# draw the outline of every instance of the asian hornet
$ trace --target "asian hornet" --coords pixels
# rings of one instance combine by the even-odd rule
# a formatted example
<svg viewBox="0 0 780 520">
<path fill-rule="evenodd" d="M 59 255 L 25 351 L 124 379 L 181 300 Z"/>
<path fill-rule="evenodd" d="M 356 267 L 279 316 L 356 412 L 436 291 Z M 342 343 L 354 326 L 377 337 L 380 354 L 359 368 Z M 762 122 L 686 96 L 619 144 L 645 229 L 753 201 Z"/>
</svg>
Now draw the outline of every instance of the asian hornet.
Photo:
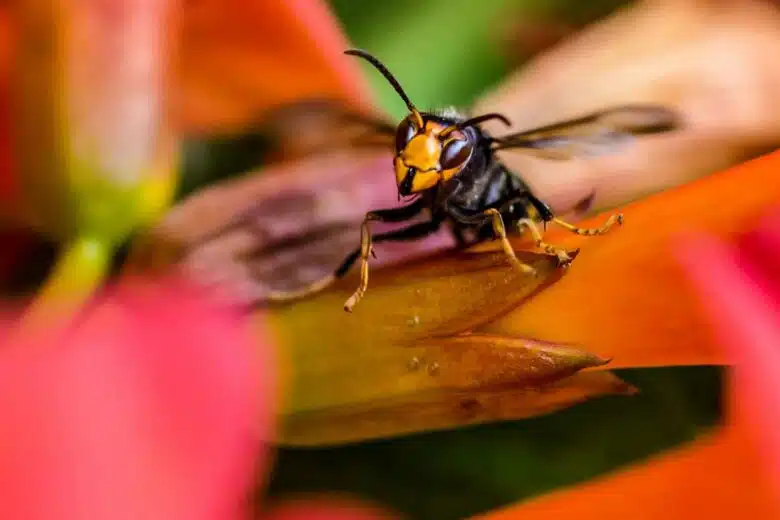
<svg viewBox="0 0 780 520">
<path fill-rule="evenodd" d="M 296 299 L 321 290 L 346 274 L 356 261 L 361 260 L 360 284 L 343 308 L 349 313 L 365 294 L 368 284 L 368 262 L 373 253 L 373 244 L 378 242 L 415 240 L 434 233 L 446 222 L 462 248 L 489 239 L 500 239 L 505 254 L 514 268 L 534 275 L 534 269 L 518 259 L 506 234 L 511 231 L 529 231 L 538 248 L 557 257 L 560 266 L 565 267 L 571 262 L 570 253 L 563 249 L 545 242 L 539 227 L 553 223 L 579 235 L 602 235 L 624 220 L 621 214 L 612 215 L 600 228 L 580 228 L 557 217 L 549 205 L 538 198 L 518 173 L 511 170 L 497 158 L 496 151 L 504 149 L 522 150 L 547 159 L 568 159 L 610 151 L 635 136 L 668 132 L 680 127 L 676 114 L 667 108 L 641 104 L 618 106 L 546 126 L 497 137 L 491 135 L 479 125 L 489 120 L 498 120 L 510 127 L 510 121 L 502 114 L 492 113 L 469 117 L 453 111 L 425 112 L 417 109 L 394 76 L 377 58 L 362 50 L 352 49 L 344 53 L 365 59 L 381 73 L 405 103 L 409 113 L 395 128 L 383 121 L 366 119 L 362 121 L 376 133 L 394 139 L 394 172 L 399 198 L 411 198 L 410 202 L 400 207 L 367 212 L 362 223 L 360 246 L 348 255 L 334 273 L 298 291 L 273 292 L 268 300 L 275 301 Z M 390 232 L 372 235 L 370 223 L 376 221 L 400 223 L 412 219 L 427 210 L 431 218 Z"/>
</svg>

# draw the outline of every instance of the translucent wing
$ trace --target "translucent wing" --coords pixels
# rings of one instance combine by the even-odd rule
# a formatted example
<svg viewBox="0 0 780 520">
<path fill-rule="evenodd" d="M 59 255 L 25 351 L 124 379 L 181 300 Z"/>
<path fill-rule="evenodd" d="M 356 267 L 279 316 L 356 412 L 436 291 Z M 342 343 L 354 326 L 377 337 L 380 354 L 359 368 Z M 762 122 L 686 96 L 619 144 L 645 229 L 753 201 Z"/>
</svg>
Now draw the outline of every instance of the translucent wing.
<svg viewBox="0 0 780 520">
<path fill-rule="evenodd" d="M 360 112 L 337 101 L 329 100 L 305 100 L 299 102 L 282 105 L 268 113 L 259 124 L 259 133 L 269 139 L 275 154 L 286 158 L 299 158 L 324 152 L 356 147 L 393 149 L 396 126 L 378 115 Z"/>
<path fill-rule="evenodd" d="M 677 115 L 667 108 L 649 105 L 630 105 L 605 110 L 582 117 L 501 137 L 495 139 L 494 149 L 517 149 L 546 159 L 561 160 L 614 153 L 633 142 L 634 138 L 641 135 L 662 133 L 678 129 L 680 125 Z"/>
</svg>

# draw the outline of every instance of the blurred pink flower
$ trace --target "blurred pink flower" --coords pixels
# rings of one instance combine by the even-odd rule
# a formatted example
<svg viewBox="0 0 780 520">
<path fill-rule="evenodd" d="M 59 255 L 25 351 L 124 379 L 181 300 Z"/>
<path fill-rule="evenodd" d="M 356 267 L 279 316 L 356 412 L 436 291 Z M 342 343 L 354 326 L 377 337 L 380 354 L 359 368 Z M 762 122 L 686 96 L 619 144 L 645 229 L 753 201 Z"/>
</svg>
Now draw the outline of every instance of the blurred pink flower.
<svg viewBox="0 0 780 520">
<path fill-rule="evenodd" d="M 0 441 L 0 515 L 5 520 L 87 520 L 110 519 L 221 520 L 248 517 L 249 494 L 270 469 L 268 444 L 273 438 L 277 380 L 272 345 L 266 336 L 238 315 L 177 281 L 153 285 L 130 279 L 107 293 L 65 331 L 45 331 L 6 346 L 0 355 L 0 409 L 4 411 Z M 376 518 L 361 508 L 343 508 L 338 512 L 316 505 L 292 505 L 271 514 L 276 518 Z"/>
<path fill-rule="evenodd" d="M 712 319 L 715 332 L 731 359 L 733 395 L 732 421 L 744 421 L 749 426 L 768 475 L 776 491 L 780 512 L 780 208 L 763 219 L 758 226 L 747 233 L 733 247 L 706 235 L 691 237 L 683 246 L 681 259 L 697 289 L 701 302 Z"/>
</svg>

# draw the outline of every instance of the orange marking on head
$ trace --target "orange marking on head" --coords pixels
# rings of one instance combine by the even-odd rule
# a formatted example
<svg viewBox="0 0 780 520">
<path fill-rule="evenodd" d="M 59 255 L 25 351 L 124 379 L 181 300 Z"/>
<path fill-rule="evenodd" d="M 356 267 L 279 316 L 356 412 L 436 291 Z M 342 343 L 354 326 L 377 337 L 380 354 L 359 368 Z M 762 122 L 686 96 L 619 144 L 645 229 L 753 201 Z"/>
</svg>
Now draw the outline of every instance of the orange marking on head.
<svg viewBox="0 0 780 520">
<path fill-rule="evenodd" d="M 394 166 L 397 184 L 401 188 L 409 174 L 409 168 L 414 170 L 411 185 L 406 187 L 414 193 L 430 189 L 443 180 L 451 179 L 461 168 L 451 168 L 442 171 L 440 163 L 442 151 L 445 145 L 453 139 L 465 140 L 463 133 L 458 130 L 453 130 L 451 125 L 442 124 L 434 121 L 426 121 L 424 126 L 412 137 L 394 161 Z"/>
<path fill-rule="evenodd" d="M 421 171 L 433 170 L 437 167 L 442 148 L 442 144 L 437 137 L 428 132 L 416 134 L 406 146 L 401 155 L 403 160 L 406 165 Z"/>
</svg>

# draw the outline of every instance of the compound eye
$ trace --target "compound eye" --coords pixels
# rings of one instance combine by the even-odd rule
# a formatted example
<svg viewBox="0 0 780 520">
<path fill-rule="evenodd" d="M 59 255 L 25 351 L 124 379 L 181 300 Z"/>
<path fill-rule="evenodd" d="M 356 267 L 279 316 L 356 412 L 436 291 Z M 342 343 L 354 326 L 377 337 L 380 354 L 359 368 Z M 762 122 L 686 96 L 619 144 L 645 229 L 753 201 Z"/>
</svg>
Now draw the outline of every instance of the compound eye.
<svg viewBox="0 0 780 520">
<path fill-rule="evenodd" d="M 467 141 L 458 139 L 449 142 L 442 151 L 440 159 L 440 167 L 445 170 L 457 168 L 457 167 L 462 165 L 470 156 L 472 152 L 472 145 Z"/>
<path fill-rule="evenodd" d="M 404 149 L 409 142 L 413 138 L 417 131 L 415 124 L 409 118 L 405 118 L 399 125 L 396 132 L 396 150 L 399 154 Z"/>
</svg>

